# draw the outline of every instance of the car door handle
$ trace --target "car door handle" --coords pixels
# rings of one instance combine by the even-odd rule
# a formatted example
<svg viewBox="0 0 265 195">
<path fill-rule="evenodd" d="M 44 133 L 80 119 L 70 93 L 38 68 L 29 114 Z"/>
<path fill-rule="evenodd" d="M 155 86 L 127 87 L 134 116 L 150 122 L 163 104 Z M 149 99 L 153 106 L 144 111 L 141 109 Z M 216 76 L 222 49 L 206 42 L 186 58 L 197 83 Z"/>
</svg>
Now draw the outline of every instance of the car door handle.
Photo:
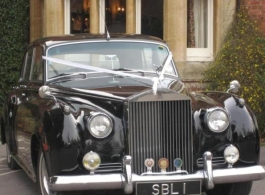
<svg viewBox="0 0 265 195">
<path fill-rule="evenodd" d="M 27 88 L 27 86 L 25 85 L 20 85 L 20 88 Z"/>
</svg>

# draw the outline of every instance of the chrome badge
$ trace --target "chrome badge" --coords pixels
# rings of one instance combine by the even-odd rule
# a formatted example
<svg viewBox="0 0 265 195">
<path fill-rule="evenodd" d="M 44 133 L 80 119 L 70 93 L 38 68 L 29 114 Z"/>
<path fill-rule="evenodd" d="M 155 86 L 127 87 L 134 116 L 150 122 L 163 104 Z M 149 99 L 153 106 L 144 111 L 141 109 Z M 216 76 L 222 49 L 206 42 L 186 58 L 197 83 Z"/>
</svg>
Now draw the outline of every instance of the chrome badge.
<svg viewBox="0 0 265 195">
<path fill-rule="evenodd" d="M 146 159 L 144 163 L 147 168 L 147 172 L 150 173 L 152 173 L 152 168 L 154 165 L 155 164 L 153 159 L 151 157 L 150 159 Z"/>
<path fill-rule="evenodd" d="M 183 166 L 183 162 L 180 158 L 176 158 L 174 161 L 174 166 L 175 166 L 177 170 L 181 170 L 182 164 Z"/>
<path fill-rule="evenodd" d="M 158 165 L 161 170 L 161 172 L 166 172 L 167 167 L 168 169 L 169 163 L 168 159 L 164 158 L 161 158 L 160 160 L 159 158 Z"/>
</svg>

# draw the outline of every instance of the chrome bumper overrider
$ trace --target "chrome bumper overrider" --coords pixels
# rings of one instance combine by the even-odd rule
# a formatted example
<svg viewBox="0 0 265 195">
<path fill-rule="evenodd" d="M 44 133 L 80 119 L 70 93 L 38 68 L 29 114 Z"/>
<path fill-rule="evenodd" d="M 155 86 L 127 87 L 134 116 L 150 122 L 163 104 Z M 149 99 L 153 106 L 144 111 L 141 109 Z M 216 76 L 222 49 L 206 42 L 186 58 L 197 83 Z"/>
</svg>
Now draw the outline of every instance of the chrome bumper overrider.
<svg viewBox="0 0 265 195">
<path fill-rule="evenodd" d="M 204 154 L 204 170 L 199 171 L 194 174 L 182 175 L 176 173 L 178 172 L 170 173 L 165 173 L 157 174 L 159 173 L 144 174 L 140 176 L 132 173 L 131 166 L 131 156 L 126 156 L 123 161 L 124 169 L 124 174 L 112 174 L 104 175 L 96 174 L 92 175 L 74 176 L 54 176 L 50 178 L 49 182 L 49 186 L 50 190 L 55 191 L 63 191 L 86 190 L 106 190 L 123 189 L 126 194 L 132 193 L 134 187 L 137 182 L 153 182 L 180 181 L 197 180 L 201 180 L 204 187 L 208 189 L 212 189 L 215 184 L 228 183 L 240 182 L 249 181 L 260 180 L 265 178 L 265 167 L 260 165 L 253 166 L 242 168 L 232 168 L 212 170 L 212 155 L 209 151 Z"/>
</svg>

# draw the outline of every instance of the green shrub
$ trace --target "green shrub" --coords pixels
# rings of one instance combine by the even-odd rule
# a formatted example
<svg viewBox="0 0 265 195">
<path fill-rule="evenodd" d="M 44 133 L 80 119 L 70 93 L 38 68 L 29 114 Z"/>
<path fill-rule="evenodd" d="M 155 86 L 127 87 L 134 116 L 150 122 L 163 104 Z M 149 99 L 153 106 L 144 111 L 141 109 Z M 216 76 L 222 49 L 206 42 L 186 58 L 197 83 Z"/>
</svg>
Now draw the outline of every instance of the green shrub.
<svg viewBox="0 0 265 195">
<path fill-rule="evenodd" d="M 241 83 L 241 88 L 239 95 L 244 98 L 256 114 L 258 120 L 260 131 L 264 133 L 265 125 L 265 115 L 263 114 L 265 110 L 264 102 L 265 98 L 265 41 L 264 34 L 262 34 L 257 26 L 256 22 L 252 21 L 249 17 L 246 10 L 242 10 L 237 13 L 233 22 L 224 39 L 224 41 L 220 50 L 216 57 L 215 61 L 211 63 L 205 74 L 205 79 L 209 80 L 210 82 L 208 89 L 220 90 L 223 91 L 227 90 L 230 81 L 237 80 Z"/>
<path fill-rule="evenodd" d="M 29 1 L 25 0 L 0 0 L 0 37 L 1 39 L 0 56 L 0 112 L 1 110 L 3 101 L 5 97 L 6 92 L 9 90 L 11 85 L 15 83 L 18 79 L 20 69 L 22 61 L 23 52 L 25 48 L 28 43 L 29 27 Z"/>
</svg>

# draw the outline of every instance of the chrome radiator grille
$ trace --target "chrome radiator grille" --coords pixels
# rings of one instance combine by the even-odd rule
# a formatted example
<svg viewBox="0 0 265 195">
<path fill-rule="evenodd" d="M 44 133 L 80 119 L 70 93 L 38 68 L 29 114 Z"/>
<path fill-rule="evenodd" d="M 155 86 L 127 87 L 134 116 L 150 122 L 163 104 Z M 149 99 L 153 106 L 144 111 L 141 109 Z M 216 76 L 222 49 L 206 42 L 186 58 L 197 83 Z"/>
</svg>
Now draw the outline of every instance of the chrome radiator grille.
<svg viewBox="0 0 265 195">
<path fill-rule="evenodd" d="M 169 166 L 167 171 L 174 171 L 176 170 L 173 163 L 175 158 L 181 158 L 183 161 L 183 165 L 182 169 L 186 170 L 191 174 L 193 170 L 192 137 L 192 130 L 191 109 L 190 100 L 180 100 L 176 101 L 163 101 L 141 102 L 129 102 L 129 122 L 128 126 L 129 130 L 128 140 L 129 144 L 129 152 L 132 157 L 132 167 L 134 173 L 140 174 L 147 171 L 144 165 L 145 158 L 153 158 L 155 162 L 155 166 L 153 168 L 153 172 L 161 172 L 157 164 L 160 158 L 167 158 L 169 161 Z"/>
</svg>

